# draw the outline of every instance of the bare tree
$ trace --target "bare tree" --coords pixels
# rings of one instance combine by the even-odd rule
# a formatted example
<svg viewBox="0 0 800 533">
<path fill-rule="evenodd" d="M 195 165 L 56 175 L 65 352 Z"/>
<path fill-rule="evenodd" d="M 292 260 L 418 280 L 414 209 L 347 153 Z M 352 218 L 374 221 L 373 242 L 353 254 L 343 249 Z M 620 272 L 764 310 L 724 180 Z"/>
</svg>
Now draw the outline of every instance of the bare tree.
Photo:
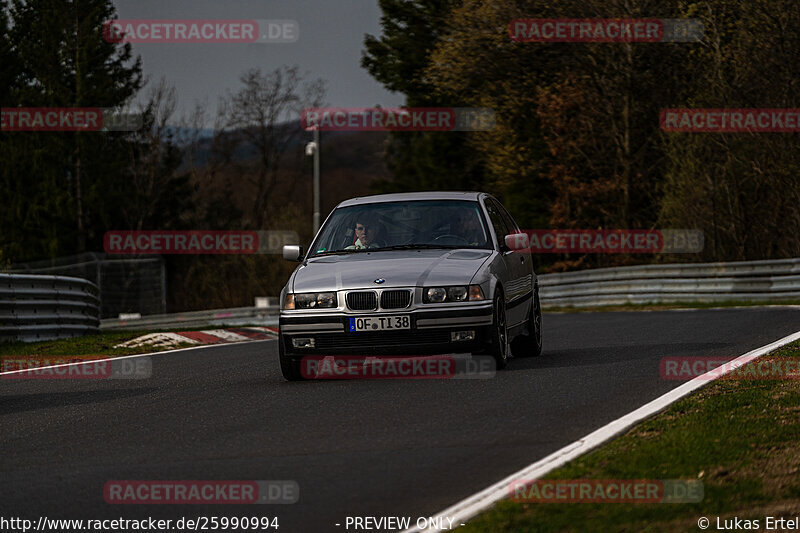
<svg viewBox="0 0 800 533">
<path fill-rule="evenodd" d="M 149 90 L 145 102 L 139 106 L 139 112 L 143 118 L 143 127 L 136 132 L 129 146 L 131 163 L 130 168 L 130 180 L 135 193 L 125 209 L 129 227 L 140 231 L 146 223 L 156 217 L 159 204 L 159 195 L 168 194 L 168 188 L 163 185 L 174 177 L 168 160 L 175 157 L 174 146 L 170 142 L 171 128 L 168 124 L 173 120 L 177 105 L 176 90 L 163 77 Z"/>
<path fill-rule="evenodd" d="M 275 189 L 280 171 L 283 157 L 289 148 L 297 143 L 302 131 L 296 123 L 303 108 L 321 107 L 325 93 L 325 82 L 320 79 L 305 81 L 297 66 L 283 66 L 266 73 L 258 69 L 248 70 L 239 78 L 243 85 L 237 92 L 228 95 L 222 103 L 220 113 L 225 116 L 226 129 L 235 130 L 239 136 L 255 149 L 257 156 L 257 167 L 247 178 L 255 189 L 251 214 L 251 219 L 256 228 L 264 227 L 267 221 L 271 195 Z M 222 138 L 231 139 L 221 130 Z"/>
</svg>

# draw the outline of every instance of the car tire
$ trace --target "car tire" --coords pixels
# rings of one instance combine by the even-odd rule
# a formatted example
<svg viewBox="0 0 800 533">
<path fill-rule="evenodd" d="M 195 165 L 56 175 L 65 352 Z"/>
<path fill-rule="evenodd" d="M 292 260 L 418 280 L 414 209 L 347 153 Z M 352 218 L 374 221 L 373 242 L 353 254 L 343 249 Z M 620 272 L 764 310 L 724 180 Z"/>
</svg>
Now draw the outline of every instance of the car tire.
<svg viewBox="0 0 800 533">
<path fill-rule="evenodd" d="M 495 361 L 497 370 L 506 368 L 508 362 L 509 352 L 508 333 L 505 309 L 505 301 L 502 294 L 499 290 L 494 300 L 493 326 L 492 327 L 490 352 Z"/>
<path fill-rule="evenodd" d="M 279 343 L 279 358 L 281 371 L 284 378 L 288 381 L 304 381 L 306 378 L 302 375 L 301 368 L 301 360 L 290 356 L 286 356 L 284 352 L 284 339 L 279 337 L 278 341 Z"/>
<path fill-rule="evenodd" d="M 542 315 L 538 287 L 533 290 L 532 303 L 529 318 L 529 334 L 520 336 L 514 339 L 512 346 L 513 355 L 516 357 L 535 357 L 541 355 L 542 351 Z"/>
</svg>

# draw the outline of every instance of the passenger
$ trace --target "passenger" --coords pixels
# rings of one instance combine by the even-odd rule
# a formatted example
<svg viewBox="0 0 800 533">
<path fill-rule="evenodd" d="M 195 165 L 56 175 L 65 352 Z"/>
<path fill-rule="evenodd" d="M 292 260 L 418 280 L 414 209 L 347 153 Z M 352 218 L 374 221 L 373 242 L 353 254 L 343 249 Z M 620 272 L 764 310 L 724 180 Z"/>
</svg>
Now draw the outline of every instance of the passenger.
<svg viewBox="0 0 800 533">
<path fill-rule="evenodd" d="M 485 236 L 477 215 L 474 211 L 459 211 L 457 230 L 455 233 L 465 239 L 470 246 L 477 246 L 485 244 Z"/>
</svg>

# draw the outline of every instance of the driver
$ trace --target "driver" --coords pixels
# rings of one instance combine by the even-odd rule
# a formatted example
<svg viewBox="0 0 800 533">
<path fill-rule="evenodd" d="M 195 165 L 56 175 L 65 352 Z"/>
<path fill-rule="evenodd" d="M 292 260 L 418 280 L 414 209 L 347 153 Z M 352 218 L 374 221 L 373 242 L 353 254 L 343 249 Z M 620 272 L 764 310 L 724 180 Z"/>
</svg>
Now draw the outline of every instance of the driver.
<svg viewBox="0 0 800 533">
<path fill-rule="evenodd" d="M 361 216 L 356 220 L 355 231 L 356 240 L 354 244 L 345 248 L 346 250 L 374 248 L 380 247 L 375 240 L 380 231 L 380 223 L 374 218 L 366 216 Z"/>
</svg>

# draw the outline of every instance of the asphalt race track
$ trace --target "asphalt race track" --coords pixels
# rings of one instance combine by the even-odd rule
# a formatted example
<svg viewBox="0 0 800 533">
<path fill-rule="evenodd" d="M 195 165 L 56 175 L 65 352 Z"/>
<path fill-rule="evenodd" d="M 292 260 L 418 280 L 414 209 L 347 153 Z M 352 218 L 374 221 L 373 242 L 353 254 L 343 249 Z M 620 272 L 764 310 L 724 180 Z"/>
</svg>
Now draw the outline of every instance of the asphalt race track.
<svg viewBox="0 0 800 533">
<path fill-rule="evenodd" d="M 512 360 L 508 369 L 487 380 L 400 380 L 285 383 L 279 372 L 275 340 L 153 355 L 153 378 L 142 380 L 0 380 L 0 515 L 37 519 L 41 514 L 51 518 L 170 518 L 206 516 L 279 516 L 280 532 L 343 531 L 346 516 L 428 516 L 581 437 L 683 383 L 660 378 L 659 361 L 663 356 L 736 356 L 800 330 L 800 308 L 741 309 L 544 315 L 545 352 L 541 358 Z M 110 505 L 103 500 L 103 486 L 109 480 L 296 480 L 300 487 L 300 502 L 289 505 L 192 506 L 188 505 Z"/>
</svg>

